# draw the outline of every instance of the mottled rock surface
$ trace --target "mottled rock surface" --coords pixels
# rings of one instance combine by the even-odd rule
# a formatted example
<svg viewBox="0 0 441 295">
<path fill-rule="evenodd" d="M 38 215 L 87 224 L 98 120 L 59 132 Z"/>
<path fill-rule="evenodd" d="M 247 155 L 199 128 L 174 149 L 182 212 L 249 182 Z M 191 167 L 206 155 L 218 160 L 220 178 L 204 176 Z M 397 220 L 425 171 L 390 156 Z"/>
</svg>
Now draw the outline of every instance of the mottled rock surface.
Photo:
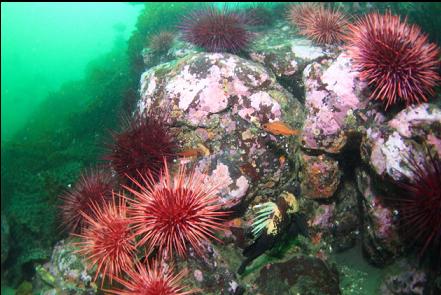
<svg viewBox="0 0 441 295">
<path fill-rule="evenodd" d="M 333 226 L 331 232 L 333 240 L 331 245 L 336 251 L 340 252 L 346 250 L 355 246 L 356 241 L 359 234 L 360 218 L 360 210 L 358 202 L 359 194 L 355 184 L 350 181 L 346 181 L 336 194 L 336 201 L 334 214 L 332 215 L 331 220 Z"/>
<path fill-rule="evenodd" d="M 281 23 L 273 29 L 266 31 L 264 34 L 257 36 L 250 51 L 250 58 L 255 61 L 260 63 L 268 68 L 278 77 L 288 77 L 301 74 L 306 65 L 314 61 L 322 59 L 327 56 L 328 53 L 320 47 L 314 46 L 310 40 L 296 36 L 291 28 L 284 23 Z"/>
<path fill-rule="evenodd" d="M 323 154 L 318 156 L 310 156 L 303 153 L 302 158 L 303 166 L 301 180 L 301 189 L 303 197 L 314 199 L 324 199 L 332 197 L 336 190 L 340 182 L 341 172 L 337 161 Z"/>
<path fill-rule="evenodd" d="M 61 240 L 63 241 L 58 242 L 54 248 L 50 261 L 43 265 L 36 265 L 36 275 L 33 284 L 35 294 L 43 294 L 47 295 L 52 294 L 97 294 L 98 286 L 92 281 L 93 277 L 93 273 L 88 273 L 81 256 L 74 253 L 75 249 L 73 245 L 68 241 Z"/>
<path fill-rule="evenodd" d="M 324 261 L 318 258 L 302 256 L 297 256 L 288 261 L 279 263 L 270 264 L 261 269 L 257 282 L 261 294 L 271 295 L 290 294 L 330 294 L 340 294 L 338 273 Z"/>
<path fill-rule="evenodd" d="M 364 208 L 363 218 L 364 216 L 362 235 L 362 245 L 366 258 L 373 264 L 377 266 L 384 266 L 392 262 L 401 252 L 401 243 L 398 234 L 395 222 L 396 216 L 398 211 L 393 210 L 385 205 L 384 199 L 385 195 L 375 187 L 373 179 L 368 172 L 362 169 L 357 169 L 356 174 L 358 189 L 362 195 Z"/>
<path fill-rule="evenodd" d="M 420 295 L 425 294 L 425 286 L 427 281 L 427 277 L 425 272 L 417 269 L 413 267 L 404 261 L 399 261 L 398 265 L 400 270 L 386 276 L 383 281 L 380 288 L 381 294 L 388 295 L 401 294 L 405 294 Z"/>
<path fill-rule="evenodd" d="M 203 257 L 200 257 L 192 253 L 184 260 L 178 261 L 179 269 L 188 269 L 188 274 L 186 279 L 189 283 L 189 285 L 202 290 L 204 294 L 229 294 L 234 295 L 240 286 L 240 281 L 235 272 L 233 267 L 229 264 L 231 257 L 223 257 L 221 253 L 216 248 L 211 246 L 207 246 L 207 251 Z"/>
<path fill-rule="evenodd" d="M 263 124 L 276 121 L 283 121 L 291 128 L 300 128 L 304 117 L 302 105 L 282 87 L 278 84 L 274 76 L 258 64 L 230 54 L 210 53 L 201 53 L 188 56 L 173 63 L 165 64 L 151 69 L 143 74 L 141 80 L 141 99 L 138 105 L 140 113 L 150 108 L 156 111 L 171 110 L 171 115 L 174 126 L 179 128 L 179 138 L 182 149 L 201 148 L 207 152 L 197 165 L 200 170 L 208 171 L 211 180 L 223 180 L 223 184 L 220 188 L 221 194 L 226 200 L 240 201 L 252 187 L 261 181 L 280 180 L 281 165 L 275 150 L 290 147 L 290 137 L 275 136 L 263 130 Z"/>
<path fill-rule="evenodd" d="M 366 84 L 358 80 L 358 72 L 353 70 L 349 57 L 345 53 L 341 53 L 335 60 L 323 60 L 321 63 L 315 62 L 307 66 L 303 72 L 303 76 L 305 87 L 305 104 L 307 115 L 303 128 L 302 143 L 305 148 L 324 151 L 330 153 L 339 153 L 346 144 L 352 132 L 357 132 L 360 124 L 360 119 L 357 115 L 357 112 L 365 108 L 367 100 L 363 94 Z"/>
<path fill-rule="evenodd" d="M 402 180 L 403 176 L 410 177 L 413 175 L 407 164 L 406 158 L 414 157 L 416 161 L 421 163 L 424 159 L 424 151 L 417 141 L 424 142 L 428 145 L 434 147 L 440 156 L 441 154 L 441 110 L 434 105 L 424 103 L 417 106 L 409 106 L 400 112 L 386 124 L 378 126 L 376 124 L 367 130 L 366 136 L 363 140 L 362 155 L 377 174 L 381 176 L 388 176 L 395 180 Z"/>
</svg>

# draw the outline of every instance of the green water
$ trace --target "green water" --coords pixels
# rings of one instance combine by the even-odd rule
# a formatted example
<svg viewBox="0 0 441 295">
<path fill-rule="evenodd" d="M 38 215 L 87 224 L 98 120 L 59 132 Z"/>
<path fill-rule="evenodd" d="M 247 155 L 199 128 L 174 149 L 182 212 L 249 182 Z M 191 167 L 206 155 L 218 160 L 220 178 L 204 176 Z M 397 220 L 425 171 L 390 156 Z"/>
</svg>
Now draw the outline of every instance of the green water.
<svg viewBox="0 0 441 295">
<path fill-rule="evenodd" d="M 134 28 L 137 16 L 142 6 L 131 5 L 124 3 L 84 3 L 80 5 L 73 3 L 1 3 L 2 46 L 1 51 L 1 92 L 2 122 L 1 137 L 2 141 L 9 139 L 21 128 L 35 109 L 47 96 L 49 92 L 58 90 L 63 83 L 81 78 L 89 62 L 98 56 L 109 52 L 121 40 L 126 41 Z"/>
<path fill-rule="evenodd" d="M 140 54 L 148 38 L 160 30 L 174 30 L 185 12 L 202 5 L 195 3 L 21 3 L 1 3 L 1 14 L 1 196 L 2 218 L 7 215 L 10 235 L 8 259 L 2 265 L 2 292 L 13 294 L 20 287 L 24 290 L 21 294 L 29 294 L 28 285 L 35 276 L 35 266 L 49 261 L 54 244 L 68 235 L 59 229 L 58 207 L 60 203 L 58 196 L 76 182 L 81 172 L 102 163 L 101 155 L 110 138 L 108 130 L 119 129 L 123 117 L 130 114 L 138 96 L 140 74 L 146 69 Z M 348 251 L 335 255 L 334 259 L 339 266 L 343 294 L 376 294 L 386 270 L 373 267 L 361 256 L 362 248 L 358 245 Z M 381 11 L 388 9 L 408 16 L 410 21 L 418 24 L 428 33 L 431 40 L 439 43 L 441 39 L 439 14 L 441 7 L 424 3 L 417 7 L 411 3 L 377 3 L 376 8 Z M 285 11 L 272 2 L 265 6 L 274 8 L 274 14 L 281 18 Z M 257 5 L 234 2 L 229 5 L 236 8 Z M 336 3 L 337 6 L 355 10 L 355 4 Z M 362 5 L 356 9 L 364 11 L 367 6 Z M 4 229 L 2 224 L 2 247 Z M 217 2 L 221 8 L 225 3 Z"/>
</svg>

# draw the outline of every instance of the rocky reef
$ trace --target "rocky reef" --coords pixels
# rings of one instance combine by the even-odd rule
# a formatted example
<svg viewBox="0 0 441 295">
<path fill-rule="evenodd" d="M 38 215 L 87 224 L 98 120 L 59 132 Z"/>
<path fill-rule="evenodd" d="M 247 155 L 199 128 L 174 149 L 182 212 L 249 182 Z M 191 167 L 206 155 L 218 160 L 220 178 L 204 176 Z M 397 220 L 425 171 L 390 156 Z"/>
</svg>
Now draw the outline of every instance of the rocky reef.
<svg viewBox="0 0 441 295">
<path fill-rule="evenodd" d="M 185 285 L 206 294 L 355 294 L 341 287 L 345 274 L 335 261 L 334 255 L 360 245 L 361 255 L 373 266 L 384 269 L 401 264 L 405 266 L 401 272 L 390 272 L 377 290 L 383 294 L 422 294 L 439 290 L 440 269 L 417 265 L 418 256 L 402 235 L 402 208 L 394 203 L 404 181 L 415 178 L 416 169 L 407 159 L 423 164 L 429 158 L 436 162 L 441 156 L 441 103 L 439 95 L 424 103 L 401 105 L 389 110 L 369 96 L 373 88 L 361 77 L 347 48 L 338 44 L 319 45 L 293 32 L 292 25 L 281 19 L 269 27 L 254 33 L 252 45 L 237 53 L 207 52 L 183 40 L 179 32 L 163 51 L 145 47 L 142 52 L 145 69 L 140 78 L 139 98 L 132 113 L 134 117 L 165 113 L 165 122 L 178 144 L 169 170 L 174 171 L 181 165 L 187 165 L 196 171 L 207 176 L 201 184 L 214 183 L 225 215 L 226 229 L 216 234 L 212 242 L 202 241 L 203 256 L 190 246 L 186 257 L 167 257 L 166 264 L 173 260 L 176 268 L 186 270 Z M 92 273 L 78 254 L 78 235 L 59 242 L 55 247 L 49 262 L 37 266 L 33 288 L 43 294 L 66 292 L 70 294 L 93 294 L 100 292 Z M 8 233 L 2 217 L 2 264 L 8 254 Z M 146 258 L 158 249 L 146 249 Z M 135 188 L 123 186 L 136 196 Z"/>
</svg>

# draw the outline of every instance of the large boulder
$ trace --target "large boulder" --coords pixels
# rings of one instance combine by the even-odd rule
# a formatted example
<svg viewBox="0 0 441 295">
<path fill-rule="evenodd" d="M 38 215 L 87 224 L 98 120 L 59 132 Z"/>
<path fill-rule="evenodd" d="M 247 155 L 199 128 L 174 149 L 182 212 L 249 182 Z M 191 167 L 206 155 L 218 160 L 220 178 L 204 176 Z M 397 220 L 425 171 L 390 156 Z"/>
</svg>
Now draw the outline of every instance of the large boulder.
<svg viewBox="0 0 441 295">
<path fill-rule="evenodd" d="M 277 295 L 280 294 L 330 294 L 340 294 L 338 272 L 324 261 L 318 258 L 305 256 L 296 256 L 288 261 L 284 262 L 270 264 L 260 270 L 260 274 L 256 281 L 259 288 L 257 294 Z"/>
<path fill-rule="evenodd" d="M 307 116 L 303 128 L 302 143 L 305 148 L 309 149 L 322 151 L 330 153 L 340 153 L 342 149 L 346 144 L 351 134 L 358 133 L 361 119 L 357 114 L 366 107 L 367 100 L 363 94 L 366 84 L 358 80 L 358 72 L 353 70 L 350 58 L 345 53 L 341 53 L 335 60 L 330 59 L 312 63 L 306 67 L 303 73 L 303 77 L 305 88 L 305 105 L 307 112 Z"/>
<path fill-rule="evenodd" d="M 253 45 L 250 49 L 250 58 L 255 61 L 260 63 L 268 68 L 278 77 L 286 78 L 298 75 L 300 76 L 305 67 L 310 63 L 325 58 L 329 53 L 317 46 L 314 46 L 310 40 L 293 35 L 294 30 L 284 22 L 276 25 L 276 26 L 263 34 L 258 35 L 253 43 Z"/>
<path fill-rule="evenodd" d="M 42 265 L 40 264 L 35 267 L 36 275 L 33 282 L 34 290 L 35 294 L 90 294 L 88 295 L 97 294 L 98 287 L 92 280 L 94 274 L 87 270 L 82 257 L 74 251 L 78 250 L 71 242 L 62 240 L 55 245 L 50 261 Z"/>
<path fill-rule="evenodd" d="M 372 168 L 376 174 L 383 177 L 387 176 L 397 181 L 401 180 L 405 177 L 412 177 L 413 175 L 406 159 L 413 157 L 418 162 L 424 161 L 424 150 L 418 142 L 425 142 L 428 146 L 432 146 L 441 157 L 441 111 L 439 107 L 425 103 L 417 106 L 410 106 L 401 111 L 391 120 L 381 125 L 373 125 L 368 129 L 363 139 L 362 150 L 362 156 Z"/>
<path fill-rule="evenodd" d="M 302 195 L 307 198 L 316 199 L 326 199 L 332 197 L 336 191 L 340 183 L 341 174 L 342 174 L 339 168 L 338 162 L 330 157 L 324 154 L 317 156 L 310 156 L 302 153 L 302 162 L 301 185 Z"/>
<path fill-rule="evenodd" d="M 223 197 L 235 201 L 240 200 L 259 183 L 274 183 L 280 180 L 284 168 L 275 150 L 289 150 L 292 143 L 291 137 L 274 135 L 264 129 L 264 123 L 282 121 L 288 128 L 295 129 L 301 128 L 304 116 L 302 104 L 278 84 L 274 76 L 260 65 L 231 54 L 209 53 L 200 53 L 187 56 L 174 63 L 164 64 L 153 68 L 143 74 L 141 80 L 141 99 L 138 104 L 138 111 L 143 112 L 147 110 L 160 111 L 169 109 L 173 126 L 179 128 L 178 137 L 183 150 L 195 148 L 203 151 L 204 157 L 197 162 L 198 169 L 208 172 L 212 180 L 224 180 L 220 190 Z"/>
</svg>

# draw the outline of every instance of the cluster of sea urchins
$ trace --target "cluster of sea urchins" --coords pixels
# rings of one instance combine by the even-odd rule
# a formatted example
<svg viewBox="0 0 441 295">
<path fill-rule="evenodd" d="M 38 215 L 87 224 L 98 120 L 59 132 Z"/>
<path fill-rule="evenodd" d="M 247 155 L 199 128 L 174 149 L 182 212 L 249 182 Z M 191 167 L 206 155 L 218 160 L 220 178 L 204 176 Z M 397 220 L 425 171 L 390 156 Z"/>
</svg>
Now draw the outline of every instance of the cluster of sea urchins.
<svg viewBox="0 0 441 295">
<path fill-rule="evenodd" d="M 80 239 L 75 245 L 79 248 L 76 252 L 85 257 L 89 269 L 96 268 L 94 281 L 101 277 L 101 287 L 107 278 L 111 284 L 114 279 L 128 290 L 106 290 L 116 294 L 191 294 L 196 290 L 184 291 L 180 284 L 183 273 L 173 275 L 172 268 L 168 269 L 161 266 L 156 262 L 143 266 L 136 257 L 136 252 L 141 249 L 148 256 L 155 252 L 160 260 L 164 257 L 185 256 L 191 246 L 198 254 L 203 255 L 203 243 L 215 238 L 214 231 L 226 229 L 222 221 L 228 213 L 221 210 L 221 202 L 216 193 L 217 185 L 207 180 L 206 175 L 194 170 L 189 171 L 182 165 L 173 177 L 164 158 L 162 171 L 154 175 L 150 169 L 146 175 L 140 176 L 141 181 L 131 178 L 133 185 L 123 187 L 133 194 L 133 199 L 113 192 L 110 200 L 93 199 L 88 195 L 89 199 L 77 213 L 81 216 L 82 229 L 79 234 L 72 231 L 72 235 Z M 77 186 L 88 187 L 96 182 L 94 178 L 84 178 Z M 72 205 L 72 201 L 64 204 L 64 209 Z M 77 190 L 73 192 L 80 195 L 82 191 Z M 102 192 L 96 191 L 98 197 Z M 88 180 L 93 183 L 87 185 Z M 90 190 L 85 191 L 90 195 Z"/>
<path fill-rule="evenodd" d="M 151 113 L 131 120 L 123 131 L 113 133 L 113 141 L 105 158 L 114 172 L 130 184 L 122 186 L 132 194 L 132 199 L 113 192 L 113 179 L 103 172 L 91 172 L 84 175 L 71 191 L 63 195 L 61 209 L 64 227 L 81 240 L 75 244 L 79 247 L 78 252 L 85 256 L 90 267 L 96 267 L 94 279 L 114 279 L 127 290 L 107 290 L 115 294 L 191 294 L 196 290 L 184 291 L 180 284 L 184 272 L 173 275 L 173 268 L 164 268 L 159 261 L 142 265 L 136 257 L 136 252 L 142 247 L 147 255 L 157 253 L 159 257 L 186 256 L 190 245 L 198 255 L 203 253 L 203 242 L 216 238 L 213 232 L 225 229 L 222 221 L 228 214 L 221 210 L 220 198 L 216 194 L 216 185 L 209 182 L 204 174 L 181 167 L 173 176 L 168 167 L 168 163 L 175 155 L 177 146 L 164 115 Z M 289 19 L 298 26 L 299 32 L 319 44 L 337 44 L 346 39 L 349 53 L 362 78 L 374 88 L 371 98 L 385 101 L 387 107 L 401 100 L 409 104 L 427 101 L 427 95 L 433 95 L 433 89 L 441 79 L 437 71 L 439 66 L 439 48 L 430 42 L 418 27 L 409 25 L 389 13 L 382 15 L 375 13 L 360 18 L 353 25 L 348 25 L 345 16 L 336 10 L 328 9 L 320 4 L 291 5 Z M 413 159 L 408 160 L 415 178 L 400 185 L 407 190 L 406 196 L 400 199 L 400 214 L 403 227 L 417 240 L 423 254 L 428 251 L 440 252 L 441 226 L 441 163 L 438 157 L 429 155 L 429 161 L 420 165 Z M 240 52 L 250 44 L 252 34 L 247 27 L 252 23 L 243 14 L 226 9 L 209 8 L 188 15 L 181 27 L 184 39 L 211 52 Z M 164 50 L 171 44 L 172 36 L 166 32 L 151 39 L 154 52 Z"/>
<path fill-rule="evenodd" d="M 361 79 L 366 81 L 374 88 L 369 98 L 384 101 L 386 108 L 402 100 L 407 105 L 428 101 L 428 95 L 434 95 L 434 87 L 441 81 L 438 71 L 440 63 L 439 58 L 440 50 L 436 44 L 428 42 L 428 36 L 422 33 L 419 27 L 402 22 L 399 16 L 394 16 L 389 12 L 384 15 L 373 13 L 362 17 L 353 24 L 349 25 L 349 33 L 347 37 L 347 48 L 355 66 L 360 73 Z"/>
<path fill-rule="evenodd" d="M 61 196 L 62 203 L 61 208 L 64 226 L 80 240 L 74 244 L 79 248 L 77 252 L 84 256 L 90 269 L 95 268 L 94 281 L 101 279 L 101 285 L 108 279 L 111 284 L 114 279 L 128 290 L 106 290 L 116 294 L 164 294 L 175 295 L 192 293 L 196 290 L 184 291 L 180 284 L 183 273 L 173 275 L 172 268 L 168 269 L 161 266 L 159 261 L 164 257 L 185 256 L 190 246 L 199 254 L 203 254 L 202 244 L 216 238 L 215 231 L 224 229 L 223 220 L 227 213 L 221 210 L 221 203 L 216 191 L 218 186 L 207 180 L 205 174 L 186 169 L 181 165 L 174 177 L 168 167 L 168 162 L 175 157 L 176 141 L 170 130 L 166 112 L 162 112 L 161 115 L 147 114 L 147 116 L 136 117 L 129 122 L 123 131 L 111 134 L 114 141 L 110 146 L 108 153 L 104 158 L 110 162 L 109 168 L 119 175 L 119 179 L 111 177 L 103 172 L 92 172 L 83 175 L 78 183 L 68 192 Z M 139 251 L 151 257 L 155 252 L 159 260 L 151 264 L 142 265 L 135 254 Z M 134 197 L 129 199 L 123 193 L 113 193 L 113 182 L 118 180 Z"/>
<path fill-rule="evenodd" d="M 344 39 L 348 23 L 346 16 L 338 10 L 325 8 L 323 4 L 307 3 L 291 5 L 288 15 L 288 18 L 293 24 L 297 26 L 299 34 L 306 36 L 316 43 L 321 45 L 330 44 L 340 44 Z"/>
<path fill-rule="evenodd" d="M 193 12 L 186 16 L 180 27 L 184 40 L 204 49 L 209 52 L 222 52 L 239 53 L 248 47 L 252 38 L 252 34 L 248 28 L 251 22 L 247 14 L 232 10 L 226 7 L 219 9 L 213 6 L 210 6 L 205 9 Z"/>
</svg>

